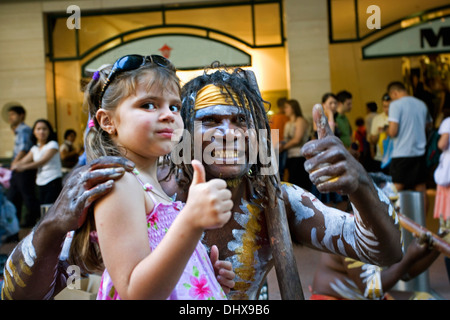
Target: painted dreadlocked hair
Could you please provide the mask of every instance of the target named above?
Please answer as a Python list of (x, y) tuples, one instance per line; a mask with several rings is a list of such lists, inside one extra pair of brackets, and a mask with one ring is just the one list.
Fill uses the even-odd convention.
[[(270, 129), (268, 119), (266, 114), (265, 105), (270, 107), (270, 103), (262, 99), (254, 77), (247, 71), (237, 68), (229, 72), (226, 67), (222, 66), (217, 63), (213, 63), (210, 68), (206, 68), (203, 74), (187, 82), (182, 88), (182, 106), (181, 115), (184, 121), (185, 129), (189, 132), (194, 132), (194, 126), (195, 104), (197, 93), (205, 86), (211, 84), (221, 88), (222, 92), (232, 99), (234, 105), (240, 105), (247, 107), (242, 109), (247, 119), (253, 119), (253, 125), (257, 136), (257, 140), (261, 144), (267, 155), (271, 155), (271, 140)], [(251, 179), (257, 195), (257, 197), (263, 201), (262, 205), (267, 206), (272, 206), (276, 204), (276, 196), (280, 197), (281, 192), (279, 186), (279, 180), (277, 174), (267, 175), (261, 174), (261, 169), (265, 166), (269, 166), (270, 164), (263, 165), (260, 161), (260, 157), (257, 157), (257, 163), (252, 164), (247, 178)], [(193, 173), (193, 169), (190, 164), (182, 163), (177, 165), (172, 162), (170, 171), (168, 176), (174, 173), (178, 183), (183, 187), (192, 181)], [(266, 139), (260, 136), (260, 130), (264, 130), (267, 134)], [(235, 101), (230, 91), (235, 93), (239, 101)], [(190, 148), (194, 148), (194, 141), (192, 141)], [(194, 150), (192, 149), (190, 154), (194, 154)]]

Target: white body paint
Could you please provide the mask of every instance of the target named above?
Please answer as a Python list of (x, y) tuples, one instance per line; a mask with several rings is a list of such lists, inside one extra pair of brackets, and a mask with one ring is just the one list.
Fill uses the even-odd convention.
[(35, 249), (32, 242), (34, 234), (33, 230), (23, 241), (21, 247), (22, 253), (24, 258), (24, 262), (31, 268), (34, 264), (36, 258), (36, 254)]
[[(361, 268), (363, 271), (360, 275), (362, 281), (366, 286), (363, 294), (361, 291), (352, 279), (346, 277), (344, 281), (337, 279), (333, 282), (330, 283), (330, 287), (340, 296), (346, 299), (353, 300), (378, 300), (384, 298), (384, 293), (382, 288), (381, 279), (381, 273), (382, 269), (377, 266), (369, 264), (361, 264)], [(361, 263), (355, 262), (359, 265)]]
[[(255, 232), (248, 225), (252, 219), (257, 219), (258, 217), (251, 213), (248, 209), (248, 205), (254, 205), (256, 204), (242, 199), (241, 201), (242, 205), (240, 207), (243, 213), (234, 212), (234, 220), (244, 229), (236, 229), (232, 230), (234, 240), (228, 242), (227, 247), (231, 252), (235, 252), (235, 254), (225, 259), (233, 264), (233, 270), (240, 269), (246, 269), (251, 268), (252, 280), (240, 278), (239, 272), (236, 272), (235, 283), (243, 282), (250, 285), (247, 291), (249, 294), (248, 299), (252, 300), (257, 299), (259, 285), (259, 281), (254, 281), (254, 279), (261, 279), (264, 275), (264, 268), (261, 267), (262, 263), (256, 247), (250, 248), (244, 248), (244, 238), (247, 232)], [(252, 265), (250, 266), (246, 265), (240, 261), (240, 256), (249, 254), (248, 250), (252, 250)], [(255, 242), (259, 239), (253, 239)]]
[[(325, 226), (323, 239), (319, 240), (316, 228), (312, 228), (311, 233), (311, 241), (314, 246), (320, 249), (325, 248), (333, 253), (348, 256), (344, 246), (344, 242), (353, 247), (359, 259), (366, 262), (373, 263), (373, 258), (380, 252), (375, 248), (380, 244), (371, 229), (363, 224), (358, 210), (352, 205), (354, 215), (349, 214), (328, 206), (319, 201), (314, 195), (294, 185), (286, 189), (286, 191), (298, 222), (309, 219), (315, 215), (314, 209), (305, 207), (299, 200), (304, 196), (308, 197), (317, 210), (323, 213)], [(389, 199), (377, 188), (379, 197), (381, 201), (390, 205)], [(390, 217), (395, 212), (390, 207), (389, 211)], [(332, 240), (338, 237), (337, 246)]]

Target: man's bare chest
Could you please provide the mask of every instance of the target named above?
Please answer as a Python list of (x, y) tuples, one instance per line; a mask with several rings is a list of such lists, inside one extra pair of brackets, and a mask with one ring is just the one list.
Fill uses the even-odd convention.
[(221, 229), (206, 231), (203, 240), (204, 244), (209, 247), (216, 244), (219, 249), (219, 258), (231, 262), (236, 276), (235, 280), (236, 284), (232, 294), (235, 298), (244, 299), (252, 299), (258, 290), (271, 266), (272, 255), (270, 244), (268, 239), (266, 222), (263, 208), (257, 202), (240, 199), (239, 204), (235, 204), (232, 217), (228, 223)]

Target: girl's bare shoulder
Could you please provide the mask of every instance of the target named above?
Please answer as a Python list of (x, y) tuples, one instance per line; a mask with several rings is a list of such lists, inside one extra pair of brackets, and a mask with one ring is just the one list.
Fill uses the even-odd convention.
[(114, 180), (114, 185), (111, 191), (96, 202), (95, 209), (96, 213), (100, 211), (107, 211), (109, 215), (117, 211), (123, 211), (124, 209), (134, 207), (137, 203), (141, 203), (140, 198), (142, 195), (142, 188), (136, 178), (132, 173), (126, 172), (123, 177), (115, 181)]

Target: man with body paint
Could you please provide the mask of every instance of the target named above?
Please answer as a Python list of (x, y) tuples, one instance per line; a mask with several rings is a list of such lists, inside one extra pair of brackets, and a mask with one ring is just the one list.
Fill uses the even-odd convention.
[[(294, 185), (285, 184), (279, 185), (275, 175), (264, 174), (264, 166), (259, 159), (255, 164), (248, 161), (251, 135), (245, 133), (251, 129), (258, 135), (269, 127), (263, 101), (258, 91), (242, 75), (245, 71), (238, 69), (231, 73), (221, 70), (199, 76), (186, 84), (182, 91), (183, 105), (182, 113), (186, 129), (192, 133), (192, 140), (197, 136), (206, 137), (200, 146), (201, 154), (209, 149), (212, 163), (203, 158), (207, 180), (218, 177), (226, 180), (233, 195), (233, 216), (227, 224), (219, 230), (206, 232), (203, 241), (208, 246), (213, 243), (219, 245), (220, 259), (231, 261), (236, 275), (235, 286), (228, 295), (232, 299), (256, 299), (267, 274), (273, 266), (273, 256), (267, 229), (265, 210), (280, 198), (284, 202), (292, 238), (297, 242), (321, 251), (339, 254), (367, 262), (382, 265), (390, 265), (400, 260), (402, 256), (400, 231), (396, 214), (387, 197), (377, 188), (359, 163), (345, 148), (340, 140), (333, 135), (321, 108), (315, 108), (312, 113), (318, 129), (319, 138), (304, 145), (302, 152), (306, 159), (305, 168), (321, 193), (335, 191), (348, 195), (354, 210), (354, 216), (326, 206), (311, 194)], [(64, 270), (57, 261), (63, 240), (48, 233), (38, 237), (39, 226), (34, 233), (33, 243), (36, 250), (35, 261), (47, 261), (47, 281), (39, 284), (33, 275), (25, 274), (19, 265), (23, 255), (20, 243), (9, 262), (28, 289), (12, 292), (7, 287), (15, 284), (15, 276), (5, 285), (11, 297), (16, 299), (26, 297), (41, 298), (51, 290), (53, 296), (59, 290), (56, 286), (64, 276)], [(178, 200), (185, 201), (192, 176), (192, 167), (187, 162), (160, 169), (161, 184), (169, 195), (177, 194)], [(66, 188), (58, 200), (61, 204), (68, 201), (69, 192)], [(81, 194), (88, 192), (88, 188), (82, 185), (71, 187)], [(60, 206), (52, 211), (51, 215), (64, 215), (65, 209)], [(265, 137), (256, 140), (271, 147), (270, 134)], [(43, 239), (54, 241), (52, 249), (40, 245)], [(78, 174), (85, 174), (91, 169), (84, 167)], [(247, 161), (239, 161), (242, 154), (246, 155)], [(79, 210), (85, 211), (90, 202)], [(195, 150), (191, 150), (191, 155), (196, 156)], [(195, 142), (190, 146), (195, 149)]]

